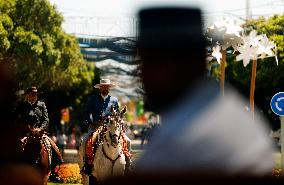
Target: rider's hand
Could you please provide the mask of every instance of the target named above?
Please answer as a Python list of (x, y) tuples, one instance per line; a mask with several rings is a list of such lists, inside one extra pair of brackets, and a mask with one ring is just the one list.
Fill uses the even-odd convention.
[(32, 132), (39, 132), (37, 133), (42, 132), (42, 129), (40, 128), (34, 127), (36, 128), (32, 128)]

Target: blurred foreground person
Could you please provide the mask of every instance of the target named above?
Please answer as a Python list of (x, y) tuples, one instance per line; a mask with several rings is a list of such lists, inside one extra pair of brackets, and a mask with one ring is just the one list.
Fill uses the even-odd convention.
[(231, 175), (239, 174), (252, 175), (262, 175), (271, 174), (274, 164), (272, 157), (273, 148), (264, 122), (257, 115), (253, 121), (250, 113), (245, 110), (245, 101), (238, 96), (232, 89), (227, 89), (225, 98), (221, 96), (218, 84), (205, 78), (206, 65), (205, 60), (205, 42), (202, 31), (201, 11), (197, 9), (183, 8), (153, 8), (140, 11), (139, 15), (140, 21), (139, 50), (142, 62), (142, 77), (146, 93), (146, 108), (161, 114), (163, 124), (158, 132), (154, 134), (148, 148), (137, 163), (137, 171), (151, 173), (172, 172), (201, 172)]
[(35, 168), (30, 165), (28, 165), (21, 161), (19, 143), (20, 137), (15, 126), (15, 117), (13, 109), (16, 103), (16, 97), (15, 92), (16, 88), (15, 77), (13, 72), (6, 61), (0, 61), (0, 122), (2, 131), (0, 135), (0, 144), (1, 148), (0, 157), (0, 177), (1, 181), (0, 184), (11, 185), (19, 185), (17, 184), (26, 185), (43, 185), (43, 179), (39, 171)]

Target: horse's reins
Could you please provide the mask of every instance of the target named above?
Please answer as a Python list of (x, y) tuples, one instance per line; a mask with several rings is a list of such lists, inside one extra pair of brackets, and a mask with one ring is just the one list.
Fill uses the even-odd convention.
[(111, 175), (113, 175), (113, 170), (115, 162), (121, 157), (121, 154), (119, 154), (116, 158), (115, 160), (114, 158), (114, 160), (109, 157), (106, 153), (102, 144), (102, 151), (105, 157), (112, 162), (112, 166)]

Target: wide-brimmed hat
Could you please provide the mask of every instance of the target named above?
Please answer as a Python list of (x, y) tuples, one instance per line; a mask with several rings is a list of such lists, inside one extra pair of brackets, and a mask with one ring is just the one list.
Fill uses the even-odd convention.
[(32, 87), (30, 87), (26, 89), (25, 94), (34, 93), (38, 93), (38, 91), (36, 87), (34, 86)]
[(98, 88), (100, 88), (100, 86), (109, 86), (111, 88), (115, 87), (116, 85), (112, 83), (111, 82), (109, 79), (101, 79), (100, 82), (100, 84), (97, 84), (93, 87)]

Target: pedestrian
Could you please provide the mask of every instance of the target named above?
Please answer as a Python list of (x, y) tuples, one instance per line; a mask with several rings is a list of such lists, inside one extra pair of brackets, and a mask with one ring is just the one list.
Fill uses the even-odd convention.
[[(119, 108), (118, 100), (116, 97), (109, 95), (110, 90), (116, 86), (108, 79), (101, 79), (99, 84), (95, 84), (95, 88), (99, 88), (100, 94), (93, 94), (88, 100), (83, 111), (83, 116), (86, 124), (88, 128), (88, 135), (83, 140), (82, 144), (84, 148), (83, 151), (87, 154), (84, 154), (85, 158), (85, 163), (82, 169), (82, 172), (88, 175), (90, 175), (92, 171), (93, 167), (92, 161), (93, 159), (93, 154), (96, 152), (92, 149), (86, 147), (88, 139), (99, 127), (105, 123), (105, 119), (111, 114), (111, 108), (113, 108), (116, 112)], [(130, 140), (124, 132), (123, 137), (128, 141), (124, 141), (128, 144), (128, 151), (125, 151), (126, 167), (126, 171), (130, 169), (131, 164), (130, 145)], [(90, 150), (92, 152), (86, 152)], [(91, 153), (90, 155), (87, 153)], [(93, 149), (96, 150), (96, 148)]]
[(50, 136), (50, 137), (54, 143), (57, 143), (57, 140), (56, 133), (52, 132)]
[(141, 133), (141, 142), (140, 146), (141, 144), (141, 149), (143, 149), (145, 141), (145, 140), (148, 141), (148, 136), (147, 138), (148, 134), (149, 131), (147, 126), (146, 126), (142, 128)]
[(62, 129), (57, 137), (58, 145), (58, 146), (62, 154), (63, 156), (64, 154), (64, 149), (66, 148), (68, 140), (68, 138), (65, 134), (63, 130)]
[(150, 8), (139, 11), (139, 18), (140, 22), (138, 47), (142, 63), (142, 79), (145, 88), (146, 102), (145, 107), (153, 112), (160, 113), (162, 118), (162, 125), (152, 138), (151, 142), (137, 163), (137, 171), (150, 173), (173, 172), (207, 172), (223, 174), (252, 174), (262, 175), (271, 173), (274, 163), (272, 157), (273, 147), (268, 135), (267, 128), (264, 121), (258, 117), (253, 121), (250, 113), (244, 110), (246, 100), (241, 99), (233, 89), (227, 89), (224, 98), (219, 91), (219, 86), (214, 81), (206, 79), (205, 44), (200, 10), (195, 8)]
[(76, 148), (76, 144), (77, 140), (76, 138), (77, 136), (75, 127), (73, 127), (72, 130), (72, 132), (69, 136), (68, 142), (69, 148), (74, 149)]

